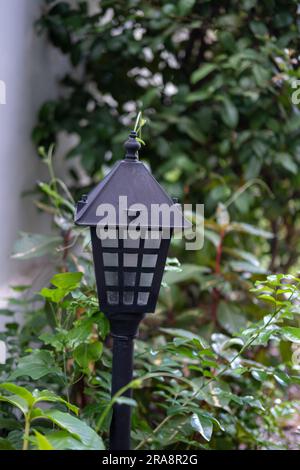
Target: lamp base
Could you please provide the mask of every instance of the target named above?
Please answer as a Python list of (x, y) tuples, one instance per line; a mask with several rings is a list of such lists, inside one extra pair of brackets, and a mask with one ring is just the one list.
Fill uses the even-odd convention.
[(111, 336), (116, 337), (130, 337), (134, 338), (137, 335), (140, 322), (142, 321), (146, 314), (128, 313), (108, 313), (105, 314), (109, 321), (110, 325), (110, 330)]

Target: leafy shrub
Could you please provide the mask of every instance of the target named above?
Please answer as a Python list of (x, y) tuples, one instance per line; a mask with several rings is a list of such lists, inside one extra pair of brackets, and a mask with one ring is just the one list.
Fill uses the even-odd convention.
[[(110, 398), (111, 351), (108, 337), (108, 322), (98, 308), (91, 263), (90, 244), (85, 242), (89, 234), (72, 225), (68, 237), (69, 245), (65, 247), (63, 235), (57, 261), (63, 269), (50, 280), (50, 286), (41, 289), (37, 297), (44, 300), (42, 304), (24, 297), (17, 302), (26, 306), (26, 323), (22, 326), (13, 321), (7, 322), (5, 331), (0, 337), (6, 341), (8, 348), (7, 364), (1, 366), (0, 407), (1, 431), (0, 447), (4, 449), (102, 449), (106, 444), (112, 407), (115, 402), (126, 402), (134, 409), (132, 439), (135, 449), (232, 449), (245, 448), (254, 449), (295, 447), (293, 434), (286, 436), (283, 428), (299, 409), (297, 394), (291, 395), (292, 388), (298, 389), (300, 329), (297, 325), (299, 289), (300, 279), (290, 275), (261, 275), (249, 292), (243, 308), (237, 301), (220, 299), (215, 317), (211, 323), (202, 306), (186, 309), (180, 292), (185, 292), (187, 303), (189, 285), (191, 293), (201, 286), (201, 298), (210, 293), (214, 282), (208, 270), (192, 264), (184, 264), (174, 270), (174, 260), (169, 260), (157, 312), (154, 316), (148, 316), (141, 327), (141, 338), (137, 340), (135, 376), (130, 386), (135, 390), (133, 399), (124, 398), (118, 394)], [(61, 226), (68, 227), (72, 217), (69, 204), (53, 189), (54, 181), (40, 186), (53, 205), (54, 220)], [(20, 256), (28, 257), (28, 235), (16, 243)], [(34, 256), (44, 255), (39, 245), (31, 246), (35, 237), (31, 236), (30, 252)], [(1, 315), (14, 316), (15, 299)], [(85, 251), (69, 248), (75, 243), (85, 247)], [(17, 408), (23, 416), (12, 414), (11, 407)], [(26, 286), (16, 286), (16, 290), (26, 293)], [(73, 272), (63, 272), (69, 266)], [(57, 179), (55, 187), (62, 188)], [(179, 285), (187, 286), (179, 292)], [(173, 314), (178, 314), (175, 325)]]
[[(259, 322), (249, 323), (232, 334), (213, 333), (209, 342), (195, 332), (174, 328), (160, 328), (160, 333), (148, 342), (138, 341), (136, 351), (136, 376), (130, 385), (135, 390), (134, 399), (123, 398), (117, 395), (110, 401), (110, 352), (103, 344), (107, 331), (107, 323), (103, 315), (99, 313), (93, 291), (80, 284), (78, 273), (66, 273), (53, 276), (53, 297), (45, 288), (41, 292), (51, 309), (55, 322), (50, 331), (44, 310), (44, 321), (34, 331), (34, 339), (40, 347), (15, 360), (10, 359), (6, 367), (8, 379), (21, 381), (23, 386), (2, 382), (0, 400), (6, 404), (2, 409), (2, 436), (0, 443), (2, 449), (22, 448), (57, 449), (103, 449), (103, 442), (96, 432), (87, 425), (86, 420), (106, 440), (111, 409), (114, 402), (125, 402), (135, 408), (132, 437), (136, 448), (160, 449), (165, 448), (237, 448), (242, 445), (248, 448), (284, 448), (291, 444), (284, 434), (282, 427), (286, 419), (299, 411), (299, 400), (287, 400), (286, 392), (292, 384), (299, 385), (299, 356), (300, 328), (292, 326), (299, 309), (294, 302), (299, 296), (300, 279), (285, 275), (270, 276), (264, 281), (258, 281), (252, 290), (258, 299), (271, 308), (261, 307), (262, 318)], [(14, 420), (10, 410), (11, 405), (20, 410), (24, 418), (24, 432), (20, 420)], [(41, 402), (55, 404), (55, 408), (39, 408)], [(78, 407), (70, 402), (74, 402), (81, 407), (81, 420), (71, 414), (78, 414)], [(48, 421), (52, 421), (59, 430), (49, 428)], [(30, 322), (21, 331), (21, 338), (30, 326)], [(64, 393), (66, 398), (60, 398), (53, 390)], [(16, 368), (11, 372), (12, 362), (16, 362)], [(32, 382), (40, 388), (32, 390)], [(46, 384), (48, 390), (39, 391)], [(298, 348), (293, 354), (293, 344)], [(69, 413), (61, 410), (67, 406)]]

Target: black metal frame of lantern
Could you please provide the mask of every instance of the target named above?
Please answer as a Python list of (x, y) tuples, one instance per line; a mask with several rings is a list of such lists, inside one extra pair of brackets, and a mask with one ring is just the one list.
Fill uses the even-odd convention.
[[(139, 143), (136, 139), (136, 133), (132, 131), (125, 145), (126, 151), (125, 159), (116, 163), (110, 172), (88, 195), (83, 197), (77, 205), (75, 224), (90, 227), (97, 288), (100, 308), (109, 319), (113, 341), (112, 390), (112, 397), (132, 380), (133, 372), (133, 340), (137, 333), (139, 324), (146, 314), (155, 311), (157, 301), (171, 237), (175, 228), (187, 228), (192, 225), (184, 219), (178, 206), (165, 192), (138, 157)], [(108, 204), (119, 210), (119, 196), (126, 196), (128, 207), (138, 203), (143, 205), (150, 214), (152, 204), (165, 205), (172, 209), (170, 218), (165, 222), (161, 213), (155, 225), (151, 226), (148, 222), (140, 227), (140, 236), (134, 239), (124, 237), (124, 233), (138, 212), (127, 211), (126, 216), (121, 220), (118, 213), (114, 225), (109, 225), (106, 219), (98, 215), (98, 207), (102, 204)], [(124, 404), (114, 404), (110, 433), (110, 450), (130, 450), (130, 434), (131, 406)], [(105, 233), (105, 229), (113, 229), (115, 237), (100, 236)], [(132, 391), (128, 388), (124, 395), (130, 397)], [(103, 229), (99, 236), (98, 228)]]

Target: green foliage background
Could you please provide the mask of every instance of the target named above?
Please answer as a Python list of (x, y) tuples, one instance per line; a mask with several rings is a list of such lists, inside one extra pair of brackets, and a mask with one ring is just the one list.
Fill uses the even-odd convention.
[[(45, 103), (40, 112), (39, 121), (33, 135), (37, 144), (51, 144), (62, 130), (79, 135), (79, 142), (67, 156), (80, 155), (82, 164), (89, 174), (99, 178), (111, 150), (113, 161), (122, 156), (122, 145), (138, 111), (142, 109), (148, 122), (144, 135), (147, 144), (142, 154), (166, 188), (183, 202), (205, 203), (207, 218), (213, 214), (219, 202), (224, 202), (246, 183), (253, 182), (252, 188), (235, 199), (230, 208), (233, 216), (256, 225), (263, 223), (276, 236), (262, 252), (271, 254), (271, 269), (288, 270), (298, 259), (298, 228), (297, 223), (299, 187), (299, 111), (292, 103), (291, 79), (298, 77), (299, 35), (297, 1), (284, 0), (176, 1), (102, 1), (99, 13), (91, 14), (90, 2), (78, 1), (73, 8), (66, 2), (47, 2), (48, 6), (38, 25), (56, 47), (71, 60), (72, 70), (62, 81), (62, 95), (58, 100)], [(261, 185), (254, 184), (257, 178), (267, 184), (274, 197)]]
[[(208, 0), (148, 1), (138, 0), (89, 2), (85, 1), (69, 2), (47, 0), (36, 28), (70, 59), (70, 72), (62, 81), (60, 98), (42, 105), (33, 135), (40, 154), (50, 171), (50, 181), (39, 185), (38, 207), (52, 215), (58, 235), (47, 237), (37, 234), (24, 234), (16, 244), (14, 256), (19, 259), (55, 254), (58, 273), (40, 293), (41, 307), (25, 298), (26, 287), (17, 286), (27, 312), (26, 324), (21, 327), (12, 317), (2, 338), (8, 342), (10, 357), (6, 366), (0, 366), (3, 380), (1, 448), (102, 449), (106, 444), (112, 402), (109, 395), (111, 358), (107, 321), (98, 309), (90, 252), (89, 235), (73, 225), (74, 199), (98, 182), (113, 162), (123, 156), (123, 144), (138, 112), (142, 110), (147, 123), (143, 130), (144, 145), (140, 154), (170, 194), (179, 198), (182, 203), (205, 203), (205, 240), (203, 250), (188, 253), (179, 241), (173, 243), (156, 313), (145, 320), (137, 343), (134, 387), (132, 443), (136, 449), (229, 449), (300, 448), (296, 433), (299, 410), (299, 280), (297, 276), (298, 260), (300, 158), (299, 109), (292, 101), (293, 81), (299, 77), (299, 18), (297, 0), (231, 0), (216, 2)], [(44, 150), (59, 140), (63, 132), (77, 136), (78, 142), (66, 156), (70, 160), (77, 155), (88, 177), (83, 185), (77, 171), (71, 170), (72, 183), (69, 189), (54, 175), (55, 155)], [(12, 404), (24, 415), (24, 425), (13, 421), (11, 414)], [(47, 413), (36, 406), (43, 399), (55, 407)], [(15, 301), (1, 315), (14, 316)]]

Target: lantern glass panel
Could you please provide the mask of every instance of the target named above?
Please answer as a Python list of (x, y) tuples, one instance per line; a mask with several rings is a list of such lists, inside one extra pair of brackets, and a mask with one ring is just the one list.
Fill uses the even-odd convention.
[(149, 296), (149, 292), (139, 292), (138, 295), (137, 304), (140, 305), (146, 305), (148, 302)]
[(136, 278), (136, 273), (134, 272), (126, 272), (125, 270), (124, 275), (124, 286), (127, 287), (133, 287), (135, 286)]
[(161, 242), (161, 240), (162, 232), (158, 231), (148, 231), (145, 238), (144, 248), (147, 249), (159, 249)]
[(129, 239), (124, 239), (123, 244), (124, 244), (124, 248), (139, 248), (140, 243), (140, 239), (135, 239), (127, 238)]
[(150, 287), (152, 283), (153, 279), (153, 273), (144, 273), (142, 272), (140, 276), (140, 286), (143, 287)]
[(142, 267), (149, 268), (155, 267), (157, 261), (158, 255), (154, 254), (144, 254), (142, 260)]
[(124, 257), (123, 266), (126, 267), (137, 267), (138, 259), (138, 254), (128, 253), (124, 253)]
[(105, 271), (105, 282), (107, 286), (117, 286), (118, 284), (118, 272), (115, 272)]
[(117, 267), (118, 265), (118, 254), (116, 253), (111, 253), (103, 252), (103, 263), (106, 268), (106, 266), (111, 267)]
[(105, 248), (117, 248), (118, 246), (118, 240), (117, 238), (113, 239), (107, 238), (102, 240), (102, 247)]
[(123, 303), (126, 305), (132, 305), (134, 301), (134, 292), (132, 291), (125, 291), (123, 294)]
[(118, 305), (119, 303), (119, 292), (115, 291), (107, 291), (107, 300), (108, 304), (113, 305)]

